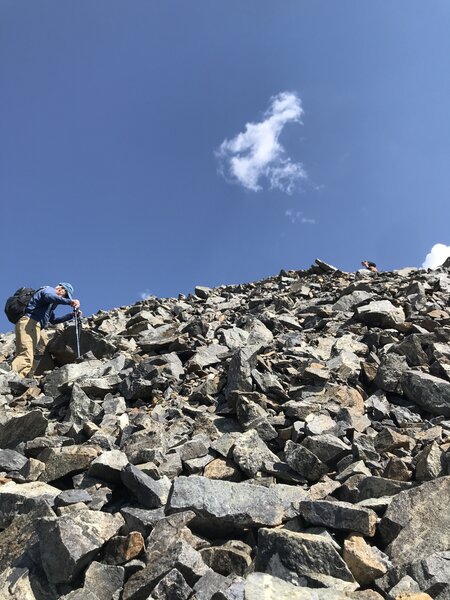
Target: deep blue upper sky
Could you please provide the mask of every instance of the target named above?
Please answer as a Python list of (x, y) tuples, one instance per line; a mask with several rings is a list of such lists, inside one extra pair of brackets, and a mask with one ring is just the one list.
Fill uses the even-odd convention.
[[(171, 296), (192, 291), (194, 286), (247, 282), (287, 269), (308, 268), (317, 256), (345, 270), (356, 270), (362, 259), (374, 260), (382, 270), (421, 265), (435, 243), (450, 244), (450, 3), (446, 0), (381, 2), (305, 0), (132, 0), (76, 0), (0, 0), (0, 94), (1, 304), (17, 287), (72, 282), (86, 314), (135, 302), (143, 293)], [(290, 194), (284, 189), (270, 187), (270, 177), (261, 176), (256, 191), (226, 172), (232, 156), (218, 159), (219, 148), (256, 124), (264, 142), (274, 99), (284, 93), (297, 100), (302, 116), (281, 123), (278, 142), (284, 149), (274, 166), (302, 165), (306, 176), (296, 179)], [(0, 332), (12, 328), (1, 313)]]

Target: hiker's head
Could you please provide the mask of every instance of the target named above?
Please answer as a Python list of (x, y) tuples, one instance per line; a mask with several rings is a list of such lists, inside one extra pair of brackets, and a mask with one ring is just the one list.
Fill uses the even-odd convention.
[(72, 285), (70, 283), (64, 282), (63, 283), (59, 283), (55, 288), (56, 293), (61, 296), (64, 297), (71, 299), (73, 298), (74, 289)]

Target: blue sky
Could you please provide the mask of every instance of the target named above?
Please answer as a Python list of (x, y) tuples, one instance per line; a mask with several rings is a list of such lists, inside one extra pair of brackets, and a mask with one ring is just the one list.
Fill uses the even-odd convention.
[[(192, 291), (195, 286), (247, 282), (277, 273), (282, 269), (305, 269), (318, 257), (346, 270), (357, 270), (362, 259), (374, 260), (382, 270), (421, 265), (435, 244), (450, 245), (450, 3), (446, 0), (421, 1), (307, 0), (76, 0), (0, 0), (0, 200), (2, 204), (0, 238), (0, 297), (4, 299), (20, 285), (35, 287), (64, 280), (73, 284), (86, 314), (134, 302), (146, 293), (169, 297)], [(1, 314), (0, 332), (11, 328)]]

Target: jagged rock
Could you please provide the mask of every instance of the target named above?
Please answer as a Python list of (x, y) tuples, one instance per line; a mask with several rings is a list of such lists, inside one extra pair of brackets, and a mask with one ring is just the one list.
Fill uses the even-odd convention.
[[(387, 546), (386, 551), (395, 566), (417, 561), (439, 551), (447, 550), (450, 545), (450, 512), (443, 507), (441, 499), (450, 497), (450, 477), (442, 477), (433, 481), (427, 482), (413, 489), (402, 492), (393, 499), (380, 523), (380, 531)], [(426, 519), (422, 516), (426, 514)]]
[(274, 427), (270, 424), (267, 417), (267, 413), (262, 406), (252, 400), (252, 398), (242, 394), (237, 394), (236, 403), (236, 415), (239, 423), (245, 431), (251, 429), (256, 431), (261, 439), (266, 442), (276, 438), (278, 434)]
[(13, 448), (19, 443), (28, 441), (45, 434), (48, 425), (48, 421), (40, 410), (33, 410), (26, 413), (20, 413), (9, 411), (5, 411), (0, 417), (0, 448)]
[(366, 305), (356, 309), (355, 316), (359, 321), (367, 325), (384, 328), (394, 328), (398, 325), (402, 324), (405, 320), (405, 314), (402, 308), (394, 306), (389, 300), (382, 300), (380, 301), (373, 301)]
[(27, 459), (21, 454), (13, 450), (0, 450), (0, 470), (8, 471), (19, 470), (24, 467), (27, 463)]
[(84, 471), (99, 454), (100, 450), (97, 446), (81, 445), (75, 445), (73, 446), (64, 446), (60, 448), (49, 448), (42, 451), (39, 455), (39, 460), (45, 464), (45, 470), (42, 474), (40, 480), (46, 482), (51, 482), (66, 475)]
[(172, 511), (193, 510), (196, 514), (195, 523), (216, 533), (227, 528), (233, 530), (257, 526), (275, 526), (281, 524), (285, 518), (286, 507), (281, 496), (276, 490), (276, 486), (268, 488), (251, 484), (212, 480), (199, 476), (179, 477), (174, 481), (172, 493), (168, 505)]
[(303, 446), (312, 452), (319, 460), (328, 465), (332, 465), (351, 452), (351, 446), (336, 436), (334, 435), (325, 433), (321, 435), (312, 435), (306, 438), (303, 442)]
[(429, 374), (417, 371), (409, 370), (402, 375), (401, 381), (403, 392), (407, 398), (428, 412), (439, 415), (450, 416), (450, 382), (444, 380)]
[(209, 570), (200, 578), (194, 586), (194, 597), (198, 600), (211, 600), (217, 591), (226, 592), (230, 586), (231, 580), (218, 573)]
[(113, 450), (104, 452), (90, 463), (88, 473), (91, 477), (98, 478), (111, 483), (119, 483), (121, 480), (121, 471), (129, 462), (126, 454), (118, 450)]
[(422, 450), (417, 457), (415, 473), (416, 471), (416, 480), (421, 481), (436, 479), (443, 474), (443, 460), (444, 456), (442, 451), (436, 442), (434, 442)]
[(322, 536), (313, 534), (292, 532), (287, 530), (261, 528), (258, 533), (258, 540), (257, 553), (255, 561), (255, 570), (264, 572), (301, 586), (308, 586), (315, 581), (317, 576), (327, 576), (347, 582), (354, 583), (354, 578), (347, 566), (331, 543)]
[(85, 574), (83, 592), (94, 594), (98, 600), (109, 600), (117, 598), (123, 586), (124, 578), (124, 571), (123, 567), (117, 566), (107, 566), (95, 561), (90, 564)]
[(82, 503), (88, 503), (92, 501), (92, 496), (85, 490), (67, 490), (59, 494), (55, 500), (55, 506), (68, 506), (73, 504)]
[(79, 363), (67, 364), (50, 372), (45, 379), (44, 390), (46, 395), (57, 397), (59, 392), (66, 392), (71, 388), (75, 381), (79, 380), (83, 377), (102, 377), (107, 368), (103, 362), (94, 358), (90, 358)]
[[(55, 362), (59, 367), (75, 361), (77, 356), (77, 349), (76, 332), (74, 326), (69, 326), (60, 332), (56, 333), (49, 342), (46, 349), (52, 356)], [(82, 355), (91, 352), (97, 359), (108, 358), (112, 357), (117, 351), (116, 346), (95, 332), (82, 327), (80, 333), (79, 344), (80, 342), (80, 354)]]
[(300, 513), (307, 521), (313, 525), (321, 525), (340, 530), (354, 531), (370, 537), (374, 537), (377, 520), (377, 516), (375, 512), (369, 509), (361, 508), (345, 502), (321, 500), (319, 501), (302, 501), (300, 504)]
[(390, 566), (388, 557), (379, 551), (376, 547), (370, 546), (366, 543), (362, 535), (358, 534), (352, 534), (344, 540), (343, 557), (353, 575), (358, 583), (363, 586), (369, 585), (377, 578), (385, 574)]
[[(204, 563), (199, 553), (187, 543), (179, 538), (180, 527), (185, 520), (184, 516), (180, 523), (174, 527), (173, 534), (162, 536), (160, 531), (155, 528), (149, 538), (149, 549), (147, 553), (147, 566), (130, 577), (125, 585), (123, 593), (123, 600), (147, 600), (149, 594), (155, 587), (159, 580), (173, 569), (177, 569), (191, 588), (209, 569)], [(163, 520), (160, 524), (165, 528)]]
[(114, 515), (86, 510), (81, 510), (76, 513), (59, 517), (47, 517), (39, 520), (36, 525), (39, 538), (39, 547), (43, 568), (49, 581), (53, 583), (62, 583), (73, 580), (98, 552), (104, 543), (117, 532), (123, 523), (121, 515)]
[(53, 516), (53, 512), (48, 504), (42, 502), (41, 504), (33, 508), (27, 513), (16, 516), (12, 521), (10, 525), (0, 532), (0, 572), (4, 572), (9, 567), (18, 564), (26, 562), (26, 556), (30, 554), (34, 545), (38, 542), (38, 537), (35, 528), (35, 523), (39, 518)]
[(402, 387), (401, 380), (402, 374), (408, 370), (409, 366), (406, 357), (396, 354), (391, 353), (382, 358), (380, 365), (379, 365), (375, 379), (375, 384), (382, 390), (387, 392), (402, 393)]
[(223, 346), (216, 344), (210, 344), (212, 345), (200, 347), (196, 353), (188, 362), (186, 366), (190, 371), (203, 369), (208, 366), (220, 363), (223, 358), (229, 355), (230, 350), (227, 346)]
[(147, 508), (157, 508), (164, 505), (167, 501), (171, 485), (170, 481), (167, 477), (163, 477), (159, 480), (155, 480), (150, 477), (131, 464), (127, 464), (121, 471), (121, 479), (123, 483), (137, 498), (141, 504)]
[(187, 583), (180, 571), (174, 568), (165, 575), (154, 588), (148, 599), (151, 600), (186, 600), (192, 595), (192, 588)]
[(238, 437), (235, 442), (233, 452), (233, 459), (240, 469), (250, 477), (255, 476), (258, 472), (262, 470), (266, 461), (271, 462), (277, 462), (279, 457), (272, 453), (253, 428), (251, 429)]
[(177, 329), (171, 325), (162, 325), (147, 332), (141, 334), (138, 339), (138, 344), (141, 349), (146, 352), (163, 348), (169, 346), (176, 341), (180, 334)]
[(149, 510), (131, 507), (126, 507), (121, 509), (121, 513), (126, 522), (122, 529), (123, 533), (140, 532), (144, 538), (148, 537), (151, 531), (158, 521), (164, 518), (165, 514), (163, 508)]
[(287, 464), (295, 471), (310, 481), (317, 482), (327, 471), (326, 465), (312, 452), (305, 447), (289, 440), (285, 445), (284, 452)]
[(251, 547), (239, 541), (231, 540), (220, 546), (214, 546), (203, 549), (200, 552), (205, 563), (214, 571), (224, 576), (235, 575), (243, 576), (251, 563)]
[(9, 482), (0, 486), (0, 527), (8, 527), (17, 515), (24, 514), (44, 504), (53, 505), (56, 497), (60, 494), (60, 490), (48, 484), (41, 482), (35, 482), (19, 484), (13, 482)]
[(228, 371), (227, 385), (225, 391), (227, 396), (232, 392), (236, 390), (245, 392), (252, 391), (252, 385), (251, 372), (255, 365), (256, 357), (260, 349), (260, 345), (253, 345), (237, 350), (231, 359)]
[[(160, 598), (181, 593), (202, 600), (242, 600), (251, 594), (250, 582), (263, 574), (250, 574), (249, 557), (260, 527), (270, 527), (272, 535), (314, 536), (314, 545), (330, 545), (340, 559), (343, 530), (363, 530), (371, 545), (355, 532), (345, 542), (344, 553), (360, 584), (313, 569), (301, 577), (296, 571), (308, 558), (303, 554), (286, 567), (286, 556), (296, 556), (291, 542), (274, 553), (267, 570), (279, 568), (305, 588), (270, 579), (289, 598), (374, 600), (377, 588), (390, 600), (400, 582), (409, 576), (418, 589), (397, 589), (397, 594), (419, 592), (438, 600), (450, 598), (445, 500), (449, 495), (444, 483), (450, 475), (450, 423), (446, 395), (450, 380), (449, 275), (442, 270), (405, 270), (372, 274), (344, 273), (318, 263), (309, 271), (281, 271), (278, 276), (248, 284), (223, 286), (186, 297), (148, 300), (83, 319), (83, 337), (92, 339), (92, 347), (79, 361), (45, 372), (42, 377), (23, 379), (10, 370), (15, 335), (0, 336), (0, 459), (0, 539), (0, 592), (29, 600), (98, 600), (101, 587), (88, 589), (82, 573), (94, 564), (101, 577), (105, 566), (123, 566), (124, 594), (119, 583), (110, 600)], [(94, 520), (121, 514), (122, 526), (103, 543), (97, 539), (96, 549), (67, 563), (76, 574), (67, 582), (52, 584), (42, 567), (35, 526), (47, 519), (78, 519), (86, 513)], [(64, 551), (51, 555), (46, 545), (47, 571), (57, 570)], [(96, 353), (95, 343), (106, 343), (115, 354)], [(74, 331), (60, 326), (56, 335), (69, 341)], [(89, 542), (89, 535), (79, 536), (70, 552)], [(375, 518), (381, 518), (380, 535), (372, 536)], [(231, 539), (240, 537), (251, 545), (243, 550)], [(59, 350), (73, 360), (70, 342)], [(391, 553), (393, 565), (387, 563), (383, 551)], [(312, 526), (310, 519), (328, 526)], [(324, 562), (334, 564), (335, 553)], [(43, 489), (44, 480), (56, 483)], [(192, 507), (190, 516), (180, 511)]]

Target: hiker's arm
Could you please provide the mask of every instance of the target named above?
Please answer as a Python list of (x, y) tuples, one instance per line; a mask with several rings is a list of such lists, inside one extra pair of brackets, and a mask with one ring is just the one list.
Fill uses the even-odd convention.
[(51, 325), (55, 325), (66, 322), (74, 318), (74, 313), (69, 313), (61, 317), (54, 317), (56, 316), (51, 317), (49, 321)]
[(42, 299), (49, 303), (68, 305), (70, 305), (73, 301), (68, 298), (62, 297), (57, 294), (50, 289), (46, 289), (42, 291)]

